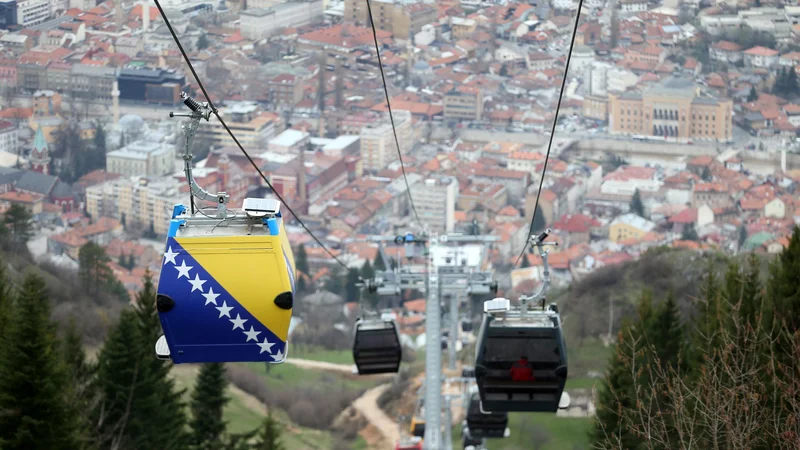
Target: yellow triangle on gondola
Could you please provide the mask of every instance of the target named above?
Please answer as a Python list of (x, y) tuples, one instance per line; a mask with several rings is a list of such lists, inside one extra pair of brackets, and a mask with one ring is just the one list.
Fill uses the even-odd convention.
[(291, 248), (284, 252), (281, 236), (249, 235), (245, 236), (213, 236), (176, 238), (177, 242), (232, 296), (232, 300), (237, 302), (280, 339), (286, 342), (292, 311), (279, 308), (274, 301), (279, 294), (293, 290), (289, 272), (295, 270), (286, 263), (291, 256)]

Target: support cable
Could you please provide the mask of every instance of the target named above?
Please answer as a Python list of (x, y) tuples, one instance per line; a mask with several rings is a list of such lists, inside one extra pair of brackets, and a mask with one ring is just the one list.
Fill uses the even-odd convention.
[(271, 183), (242, 145), (220, 115), (217, 109), (214, 105), (205, 87), (196, 72), (191, 61), (183, 47), (170, 22), (161, 5), (159, 0), (154, 1), (172, 37), (179, 49), (194, 78), (197, 82), (212, 112), (216, 117), (261, 178), (286, 208), (296, 219), (300, 225), (325, 252), (347, 271), (350, 268), (344, 263), (326, 246), (322, 242), (309, 228), (275, 189)]
[(567, 82), (572, 54), (575, 43), (580, 16), (580, 13), (584, 0), (578, 0), (578, 6), (577, 13), (571, 37), (569, 50), (567, 56), (564, 75), (561, 85), (554, 119), (552, 125), (544, 163), (533, 211), (533, 214), (526, 240), (522, 250), (511, 268), (505, 278), (509, 278), (513, 270), (517, 267), (524, 256), (525, 256), (531, 241), (531, 238), (535, 232), (534, 227), (537, 212), (543, 187), (544, 180), (552, 147), (555, 135), (555, 130), (557, 125), (564, 92)]
[(381, 58), (377, 33), (373, 18), (370, 2), (370, 0), (366, 0), (367, 8), (375, 46), (381, 77), (393, 134), (404, 180), (407, 188), (407, 193), (416, 221), (422, 230), (424, 227), (413, 200), (400, 147), (392, 111), (389, 94)]

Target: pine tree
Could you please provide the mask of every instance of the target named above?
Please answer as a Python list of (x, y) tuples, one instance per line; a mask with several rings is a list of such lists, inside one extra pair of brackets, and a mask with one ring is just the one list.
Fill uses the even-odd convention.
[(523, 256), (520, 266), (522, 268), (527, 268), (531, 266), (529, 261), (527, 253)]
[(535, 217), (532, 218), (532, 222), (533, 226), (531, 231), (534, 233), (538, 233), (542, 231), (546, 228), (547, 222), (546, 224), (546, 219), (544, 215), (540, 205), (536, 205), (535, 212), (534, 211)]
[(0, 345), (4, 350), (0, 357), (0, 411), (11, 411), (13, 414), (0, 414), (0, 442), (5, 450), (66, 450), (82, 448), (80, 426), (73, 407), (70, 403), (70, 390), (67, 369), (60, 357), (54, 324), (49, 321), (50, 308), (45, 281), (36, 275), (28, 275), (25, 279), (17, 302)]
[(680, 318), (680, 314), (672, 292), (670, 290), (664, 302), (657, 308), (647, 331), (648, 339), (650, 343), (654, 347), (656, 355), (662, 367), (680, 371), (679, 363), (685, 359), (684, 350), (685, 346), (684, 337), (684, 330)]
[(354, 301), (358, 299), (359, 291), (359, 287), (356, 285), (359, 281), (359, 273), (358, 269), (350, 268), (347, 273), (346, 283), (345, 285), (344, 294), (346, 301)]
[(638, 189), (636, 189), (633, 195), (630, 205), (630, 212), (642, 217), (644, 217), (644, 206), (641, 199), (640, 193)]
[(202, 50), (208, 48), (209, 44), (207, 36), (204, 32), (198, 39), (197, 44), (197, 48), (198, 50)]
[(253, 450), (286, 450), (280, 439), (281, 433), (280, 424), (273, 418), (270, 410), (264, 421), (256, 443), (253, 448)]
[(148, 359), (155, 359), (150, 352), (145, 356), (141, 345), (142, 337), (140, 326), (135, 312), (126, 308), (121, 314), (118, 322), (109, 334), (98, 358), (98, 376), (97, 385), (102, 397), (102, 401), (93, 412), (93, 422), (98, 424), (98, 441), (101, 448), (116, 448), (128, 450), (152, 448), (152, 449), (171, 448), (165, 445), (164, 436), (157, 434), (150, 427), (159, 414), (161, 399), (159, 393), (154, 387), (155, 381), (149, 369)]
[(0, 352), (1, 354), (6, 345), (2, 345), (4, 335), (9, 329), (13, 306), (14, 296), (5, 273), (5, 264), (0, 263)]
[(127, 259), (125, 254), (121, 253), (118, 260), (118, 265), (124, 268), (125, 268), (127, 263)]
[(376, 273), (381, 271), (385, 271), (386, 267), (382, 258), (380, 252), (377, 252), (374, 260), (373, 261), (373, 267)]
[(748, 234), (746, 226), (744, 224), (739, 227), (738, 234), (738, 247), (741, 249), (745, 243), (748, 237)]
[(753, 102), (757, 100), (758, 98), (758, 93), (753, 85), (752, 85), (747, 98), (747, 102)]
[(295, 259), (295, 267), (298, 273), (297, 280), (297, 290), (300, 292), (305, 292), (307, 288), (305, 279), (300, 273), (310, 276), (307, 258), (307, 255), (304, 244), (300, 244), (297, 249), (294, 255)]
[(70, 321), (62, 342), (62, 356), (66, 365), (71, 387), (70, 391), (69, 402), (75, 408), (80, 425), (87, 435), (91, 426), (90, 407), (91, 403), (95, 398), (96, 390), (93, 381), (96, 370), (96, 366), (87, 361), (86, 354), (82, 344), (81, 336), (76, 328), (74, 320)]
[(653, 318), (652, 295), (649, 291), (643, 291), (637, 307), (637, 318), (635, 322), (626, 319), (618, 334), (616, 349), (606, 369), (606, 375), (600, 384), (596, 414), (597, 419), (590, 435), (593, 446), (607, 444), (614, 448), (636, 449), (643, 442), (631, 429), (632, 411), (636, 404), (636, 396), (634, 390), (634, 381), (641, 382), (642, 372), (646, 362), (642, 357), (646, 337), (645, 333)]
[(216, 450), (223, 447), (223, 435), (226, 429), (226, 424), (223, 420), (223, 410), (229, 399), (224, 395), (228, 384), (225, 375), (225, 367), (223, 363), (204, 364), (200, 370), (192, 396), (191, 407), (192, 417), (190, 424), (192, 431), (191, 440), (192, 450)]
[(686, 224), (682, 231), (681, 239), (688, 241), (698, 241), (699, 237), (695, 229), (694, 224)]
[(794, 344), (790, 340), (800, 329), (800, 282), (798, 282), (798, 274), (800, 274), (800, 227), (795, 226), (789, 244), (771, 266), (769, 279), (767, 285), (767, 298), (771, 301), (772, 318), (777, 322), (773, 328), (777, 331), (784, 331), (776, 337), (775, 350), (781, 362), (788, 363), (792, 361), (791, 350)]
[(115, 278), (108, 265), (109, 259), (104, 249), (95, 243), (91, 241), (81, 247), (79, 251), (79, 278), (84, 287), (91, 293), (97, 293), (102, 289), (108, 287)]
[(128, 256), (126, 268), (129, 270), (133, 270), (136, 266), (136, 262), (133, 254), (128, 255)]
[(157, 359), (154, 354), (154, 344), (163, 333), (156, 306), (156, 291), (151, 274), (148, 270), (144, 275), (143, 288), (136, 295), (136, 311), (141, 337), (140, 346), (142, 352), (145, 356), (144, 362), (153, 380), (153, 386), (160, 399), (160, 406), (156, 414), (151, 417), (150, 434), (160, 436), (162, 442), (159, 448), (168, 449), (176, 449), (185, 448), (186, 436), (183, 431), (187, 422), (182, 399), (184, 391), (176, 389), (175, 382), (169, 375), (171, 363)]
[(30, 239), (32, 227), (32, 216), (29, 210), (20, 204), (14, 203), (6, 213), (3, 221), (11, 236), (14, 242), (18, 244), (25, 244)]

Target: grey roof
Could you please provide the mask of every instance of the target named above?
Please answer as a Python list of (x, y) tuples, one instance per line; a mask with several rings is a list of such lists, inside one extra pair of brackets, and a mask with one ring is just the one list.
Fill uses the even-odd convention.
[(72, 186), (62, 181), (58, 180), (54, 188), (51, 193), (52, 196), (59, 197), (68, 197), (76, 195)]
[(51, 192), (58, 179), (57, 177), (33, 171), (25, 171), (24, 173), (17, 182), (15, 186), (16, 189), (35, 193), (43, 195), (49, 195)]
[(97, 76), (108, 77), (112, 77), (116, 78), (116, 69), (112, 67), (93, 66), (89, 65), (81, 64), (74, 64), (72, 67), (72, 73), (79, 75)]
[(745, 120), (750, 121), (760, 121), (765, 119), (761, 112), (755, 111), (757, 112), (751, 112), (745, 115)]
[(10, 168), (0, 167), (0, 185), (9, 184), (13, 184), (17, 182), (24, 175), (24, 171), (18, 169)]
[(666, 78), (648, 90), (648, 94), (671, 97), (692, 98), (695, 96), (695, 89), (696, 85), (693, 80), (687, 78), (670, 76)]

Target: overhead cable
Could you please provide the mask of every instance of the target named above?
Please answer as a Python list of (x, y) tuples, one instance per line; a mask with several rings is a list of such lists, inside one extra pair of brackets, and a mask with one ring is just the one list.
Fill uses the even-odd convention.
[(274, 188), (272, 184), (245, 149), (225, 122), (214, 105), (200, 78), (196, 72), (191, 61), (183, 47), (170, 22), (161, 5), (159, 0), (154, 0), (157, 7), (164, 20), (173, 39), (177, 45), (183, 57), (206, 100), (211, 110), (244, 155), (255, 169), (261, 178), (286, 208), (296, 219), (300, 225), (324, 251), (340, 265), (347, 270), (348, 266), (339, 259), (309, 228), (302, 220), (299, 215), (294, 212), (290, 206)]
[(422, 230), (424, 227), (413, 200), (400, 147), (392, 111), (389, 94), (381, 58), (378, 39), (371, 8), (370, 0), (365, 0), (367, 5), (369, 20), (372, 30), (377, 57), (379, 67), (385, 96), (396, 148), (398, 155), (403, 176), (405, 183), (410, 204), (416, 220)]
[(529, 228), (526, 240), (522, 250), (507, 275), (509, 278), (511, 273), (519, 264), (522, 259), (525, 255), (530, 244), (531, 237), (535, 233), (534, 226), (540, 200), (549, 159), (554, 140), (556, 128), (565, 88), (568, 78), (570, 63), (578, 29), (580, 14), (584, 0), (579, 0), (577, 12), (571, 37), (569, 49), (566, 60), (564, 73), (557, 102), (557, 106), (550, 133), (549, 141), (544, 161), (532, 217)]

